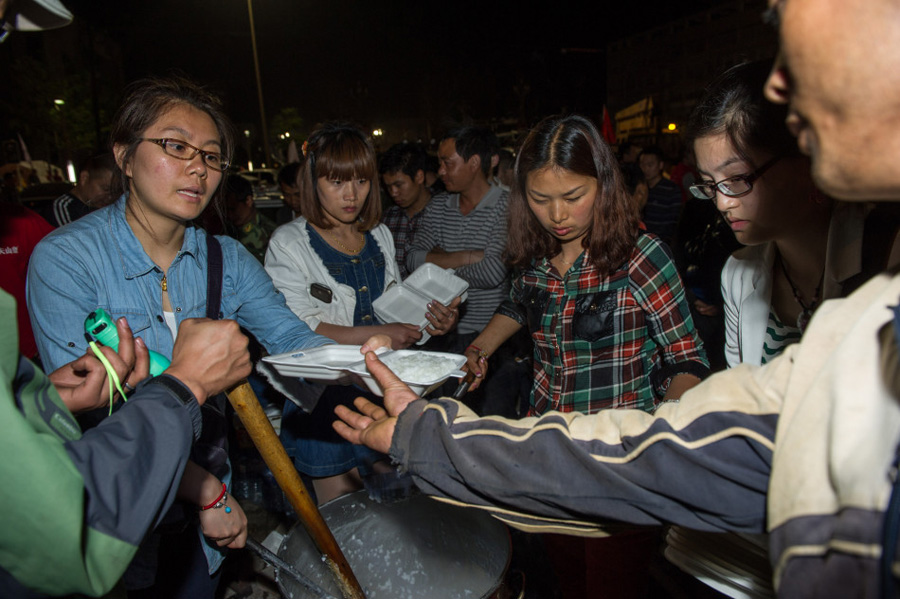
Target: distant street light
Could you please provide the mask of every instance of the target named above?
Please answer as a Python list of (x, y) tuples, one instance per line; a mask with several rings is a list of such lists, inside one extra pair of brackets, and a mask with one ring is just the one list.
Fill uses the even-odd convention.
[(250, 23), (251, 37), (254, 62), (262, 127), (263, 145), (265, 156), (264, 155), (263, 165), (267, 164), (270, 154), (268, 136), (268, 131), (266, 121), (261, 80), (256, 42), (255, 29), (252, 6), (252, 0), (247, 0), (248, 11)]

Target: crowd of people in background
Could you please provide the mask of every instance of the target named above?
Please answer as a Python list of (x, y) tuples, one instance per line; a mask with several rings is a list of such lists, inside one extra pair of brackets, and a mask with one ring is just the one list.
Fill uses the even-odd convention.
[[(490, 128), (468, 124), (449, 128), (431, 148), (405, 141), (378, 152), (363, 128), (348, 122), (323, 122), (310, 133), (299, 161), (277, 166), (281, 206), (262, 208), (254, 185), (231, 160), (235, 141), (220, 99), (198, 82), (176, 75), (133, 82), (111, 123), (110, 148), (85, 160), (71, 189), (35, 210), (22, 206), (6, 181), (0, 206), (0, 306), (8, 321), (2, 351), (8, 436), (31, 449), (32, 466), (65, 480), (66, 510), (53, 523), (72, 538), (56, 544), (21, 521), (0, 545), (0, 588), (17, 597), (29, 592), (102, 594), (121, 579), (129, 597), (216, 597), (227, 550), (244, 546), (248, 532), (229, 447), (229, 412), (221, 392), (248, 375), (280, 427), (280, 441), (320, 504), (363, 487), (374, 493), (387, 472), (403, 487), (479, 506), (524, 529), (543, 532), (539, 542), (513, 535), (513, 558), (553, 579), (555, 597), (646, 597), (649, 563), (666, 544), (665, 523), (684, 527), (680, 540), (716, 533), (723, 564), (740, 559), (746, 542), (771, 555), (773, 588), (789, 596), (875, 596), (843, 585), (869, 585), (881, 560), (881, 588), (891, 590), (898, 530), (884, 514), (900, 492), (886, 473), (896, 461), (896, 319), (884, 306), (897, 301), (896, 282), (876, 274), (897, 265), (898, 212), (887, 206), (841, 199), (880, 199), (896, 182), (850, 190), (834, 158), (835, 139), (791, 135), (804, 126), (787, 107), (793, 85), (803, 92), (818, 85), (793, 37), (781, 60), (737, 64), (710, 82), (691, 115), (683, 145), (672, 148), (626, 140), (610, 147), (590, 117), (558, 114), (527, 125), (519, 143), (504, 149)], [(384, 398), (355, 385), (313, 384), (272, 371), (260, 356), (332, 345), (356, 346), (388, 393)], [(464, 354), (469, 392), (450, 401), (460, 382), (453, 378), (422, 401), (396, 380), (370, 354), (381, 347)], [(373, 304), (425, 264), (445, 269), (467, 283), (466, 297), (426, 305), (425, 324), (380, 321)], [(88, 350), (83, 318), (101, 306), (114, 317), (121, 347)], [(4, 465), (16, 509), (47, 505), (26, 472)], [(855, 573), (833, 588), (830, 557), (832, 535)], [(149, 378), (148, 348), (172, 362), (165, 374)], [(815, 499), (803, 504), (787, 487), (793, 479)], [(608, 519), (636, 525), (603, 535)], [(865, 398), (844, 406), (859, 379)], [(62, 564), (55, 576), (42, 576), (47, 559)], [(802, 546), (812, 558), (800, 565), (792, 551)], [(786, 18), (787, 2), (771, 8)]]

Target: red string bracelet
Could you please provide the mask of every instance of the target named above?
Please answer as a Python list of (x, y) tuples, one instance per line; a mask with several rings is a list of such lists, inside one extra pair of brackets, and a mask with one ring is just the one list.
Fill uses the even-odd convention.
[(205, 506), (201, 507), (201, 511), (209, 510), (216, 507), (225, 495), (227, 490), (227, 486), (224, 482), (222, 485), (222, 491), (220, 495), (211, 503)]
[(477, 351), (479, 357), (482, 358), (486, 358), (488, 357), (488, 353), (479, 347), (472, 344), (470, 344), (466, 349), (465, 351), (468, 351), (469, 349), (473, 349)]

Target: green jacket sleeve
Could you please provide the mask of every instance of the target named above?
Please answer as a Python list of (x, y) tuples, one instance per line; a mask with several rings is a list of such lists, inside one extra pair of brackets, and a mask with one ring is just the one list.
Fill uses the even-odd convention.
[[(116, 584), (145, 534), (157, 523), (173, 501), (193, 437), (194, 415), (199, 423), (199, 406), (192, 400), (184, 404), (170, 389), (146, 382), (118, 412), (83, 435), (46, 375), (17, 353), (15, 328), (4, 326), (0, 347), (0, 446), (2, 483), (0, 490), (0, 582), (3, 587), (20, 585), (30, 590), (55, 595), (78, 593), (101, 596)], [(0, 317), (5, 322), (16, 322), (6, 314), (13, 298), (0, 293)]]

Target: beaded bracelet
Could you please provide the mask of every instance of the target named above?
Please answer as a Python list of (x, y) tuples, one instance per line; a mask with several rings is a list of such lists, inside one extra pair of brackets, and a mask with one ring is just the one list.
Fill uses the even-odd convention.
[(220, 495), (211, 503), (205, 506), (201, 507), (201, 511), (205, 511), (211, 509), (216, 509), (224, 507), (227, 514), (231, 513), (232, 509), (226, 505), (228, 497), (227, 494), (227, 486), (224, 482), (222, 485), (222, 491)]

